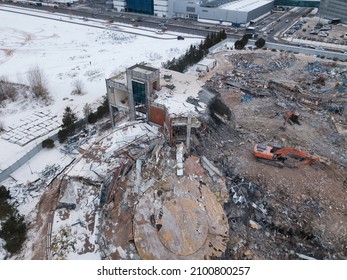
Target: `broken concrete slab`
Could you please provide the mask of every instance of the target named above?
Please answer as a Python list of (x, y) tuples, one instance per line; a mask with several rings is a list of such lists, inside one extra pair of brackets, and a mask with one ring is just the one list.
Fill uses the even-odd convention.
[[(155, 186), (147, 191), (141, 198), (136, 207), (136, 211), (134, 217), (134, 238), (137, 249), (142, 259), (207, 259), (220, 256), (226, 248), (226, 242), (228, 234), (228, 223), (221, 205), (217, 201), (215, 196), (206, 185), (201, 185), (198, 179), (184, 177), (168, 190), (164, 191), (163, 187), (157, 191)], [(168, 179), (168, 185), (171, 185), (176, 181)]]
[(201, 164), (208, 172), (211, 177), (214, 177), (212, 176), (217, 175), (221, 177), (223, 176), (223, 173), (216, 167), (204, 156), (202, 156), (201, 159)]

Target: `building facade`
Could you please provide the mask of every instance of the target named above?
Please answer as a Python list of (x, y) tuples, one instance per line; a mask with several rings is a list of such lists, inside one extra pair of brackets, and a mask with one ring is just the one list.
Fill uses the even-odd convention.
[[(130, 120), (143, 119), (150, 119), (150, 102), (152, 94), (156, 91), (160, 89), (160, 80), (159, 69), (147, 65), (137, 64), (126, 69), (126, 73), (121, 73), (119, 75), (106, 80), (106, 84), (111, 116), (115, 114), (115, 110), (119, 111), (128, 112)], [(112, 117), (112, 124), (114, 127), (114, 122)]]
[(268, 13), (272, 10), (274, 4), (274, 0), (214, 0), (210, 1), (204, 0), (203, 1), (199, 0), (113, 0), (114, 9), (119, 12), (128, 12), (151, 15), (162, 18), (171, 18), (173, 17), (212, 21), (220, 23), (232, 23), (236, 25), (241, 24), (245, 24), (252, 20), (259, 18)]
[(318, 8), (320, 4), (320, 0), (275, 0), (274, 3), (275, 6), (287, 6), (304, 7), (313, 7)]
[(169, 8), (171, 0), (113, 0), (113, 8), (118, 12), (127, 12), (134, 13), (151, 15), (159, 17), (164, 18), (168, 17), (169, 12)]
[(127, 10), (128, 12), (145, 14), (152, 15), (154, 14), (154, 9), (153, 0), (128, 0), (126, 1), (127, 5)]
[(347, 1), (345, 0), (321, 0), (320, 6), (319, 8), (319, 12), (322, 17), (329, 19), (340, 18), (342, 23), (347, 23)]

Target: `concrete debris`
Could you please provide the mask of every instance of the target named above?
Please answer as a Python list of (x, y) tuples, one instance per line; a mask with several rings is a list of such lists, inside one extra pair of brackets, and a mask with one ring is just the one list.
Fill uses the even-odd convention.
[(296, 254), (297, 256), (302, 259), (309, 260), (316, 260), (316, 258), (310, 257), (303, 254), (297, 253)]
[(184, 148), (184, 144), (182, 143), (176, 145), (176, 158), (177, 176), (183, 176), (184, 166), (183, 160)]
[(60, 169), (60, 165), (58, 164), (55, 164), (51, 165), (46, 165), (45, 169), (40, 173), (41, 177), (45, 178), (48, 179), (46, 178), (51, 178), (55, 176), (59, 170)]
[(256, 222), (252, 220), (249, 220), (249, 222), (250, 226), (254, 229), (258, 229), (256, 230), (262, 229), (262, 226)]
[(57, 209), (62, 208), (71, 209), (75, 209), (76, 207), (76, 199), (77, 199), (73, 184), (71, 182), (69, 183), (68, 183), (62, 197), (58, 202), (57, 205)]
[(141, 177), (141, 171), (142, 161), (141, 159), (137, 159), (136, 162), (136, 176), (134, 190), (135, 192), (140, 193)]
[(201, 162), (202, 166), (206, 169), (211, 177), (215, 176), (213, 175), (219, 175), (217, 176), (222, 177), (223, 175), (223, 173), (217, 168), (204, 156), (201, 157)]

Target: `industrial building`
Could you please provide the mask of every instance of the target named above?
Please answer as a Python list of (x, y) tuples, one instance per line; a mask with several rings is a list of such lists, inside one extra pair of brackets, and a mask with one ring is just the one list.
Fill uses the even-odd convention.
[(114, 9), (119, 12), (129, 12), (152, 15), (163, 18), (171, 18), (173, 17), (194, 19), (204, 21), (213, 21), (219, 23), (231, 23), (235, 25), (244, 24), (263, 16), (271, 11), (274, 4), (274, 0), (216, 0), (210, 1), (188, 0), (113, 0)]
[(213, 1), (205, 2), (195, 1), (175, 0), (173, 4), (173, 14), (169, 16), (196, 19), (200, 21), (212, 21), (220, 23), (230, 23), (236, 26), (250, 22), (248, 21), (254, 20), (270, 12), (273, 7), (273, 0), (262, 0), (258, 1), (254, 0), (218, 1)]
[(329, 19), (339, 18), (343, 23), (347, 23), (347, 1), (345, 0), (321, 0), (319, 11), (320, 16)]

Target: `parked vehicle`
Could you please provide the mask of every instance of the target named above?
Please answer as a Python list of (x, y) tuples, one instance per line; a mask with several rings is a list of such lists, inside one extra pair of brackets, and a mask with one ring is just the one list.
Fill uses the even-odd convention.
[(331, 20), (327, 23), (332, 24), (339, 24), (341, 20), (339, 19), (341, 18), (336, 18)]

